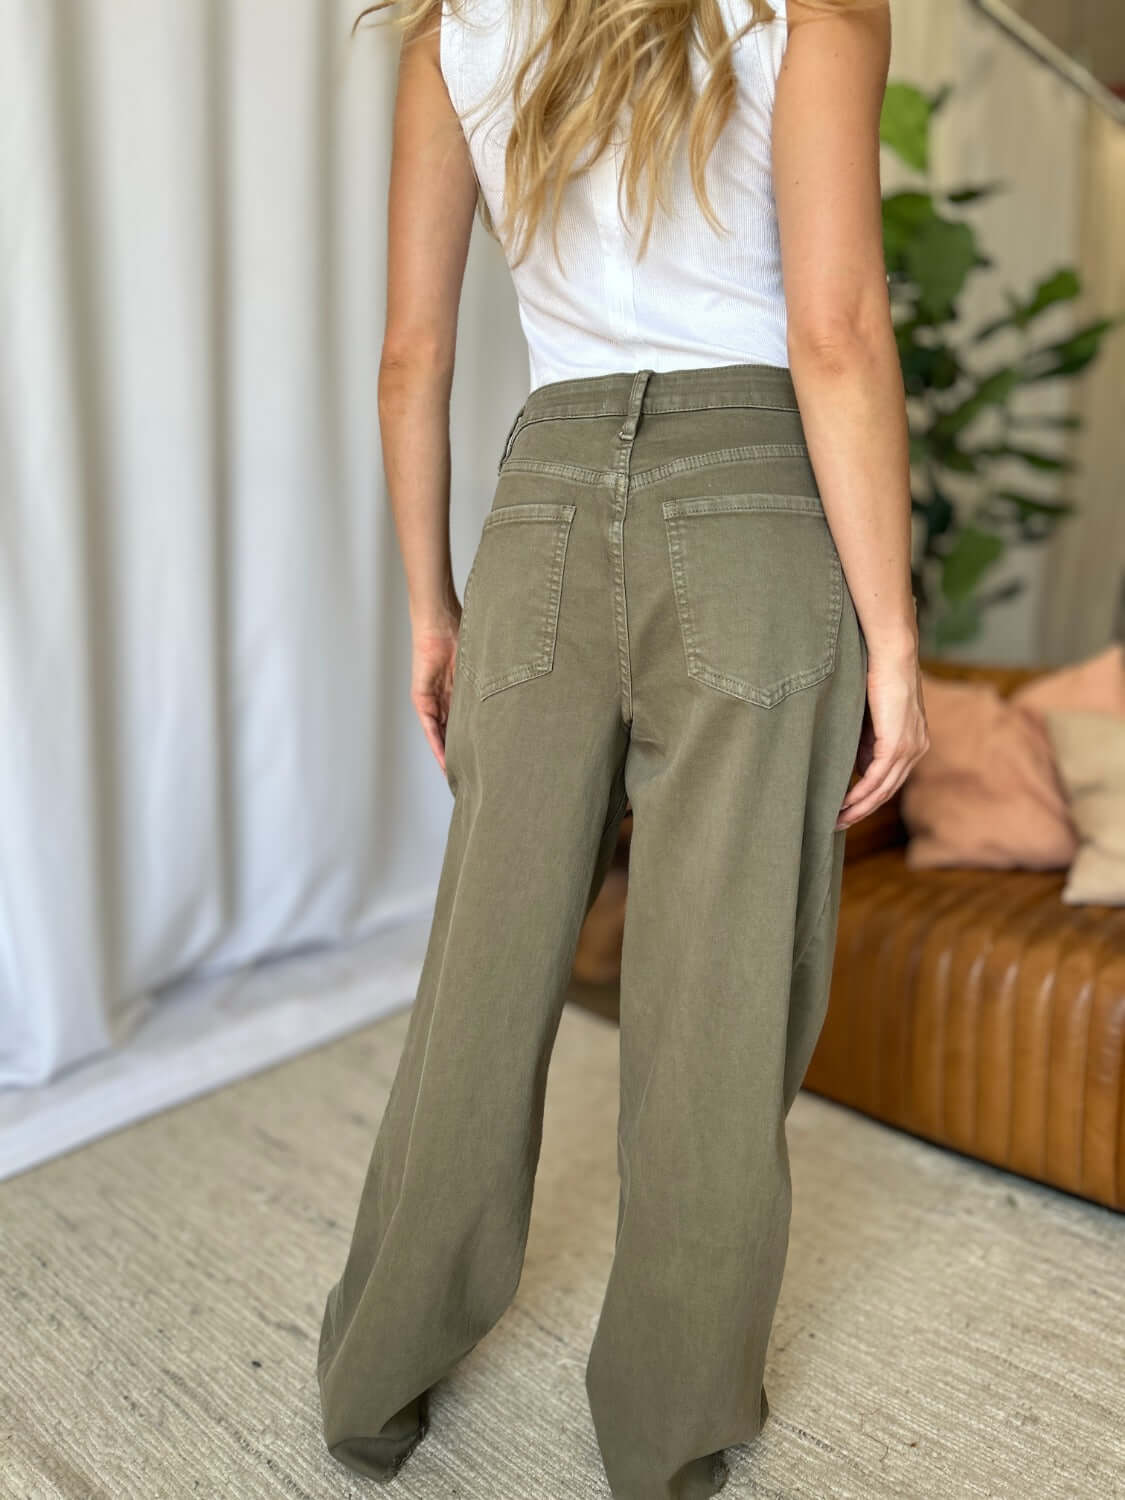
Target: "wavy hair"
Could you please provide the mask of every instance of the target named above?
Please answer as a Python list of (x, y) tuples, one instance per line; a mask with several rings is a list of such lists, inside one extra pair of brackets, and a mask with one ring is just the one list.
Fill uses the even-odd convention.
[[(623, 160), (620, 187), (624, 187), (629, 219), (638, 211), (642, 177), (647, 179), (648, 193), (639, 255), (644, 255), (657, 207), (666, 208), (667, 170), (682, 133), (687, 130), (691, 184), (704, 214), (714, 228), (722, 230), (704, 183), (705, 164), (735, 105), (737, 80), (731, 58), (734, 45), (757, 24), (769, 24), (777, 14), (768, 0), (744, 0), (749, 20), (731, 35), (726, 29), (718, 0), (545, 0), (545, 21), (516, 65), (509, 85), (504, 72), (479, 106), (484, 118), (506, 88), (514, 118), (505, 149), (504, 216), (496, 226), (478, 181), (477, 211), (487, 232), (507, 244), (510, 264), (521, 262), (542, 219), (549, 214), (556, 258), (558, 216), (566, 183), (601, 156), (625, 107), (631, 107), (631, 126)], [(432, 15), (440, 25), (441, 0), (403, 0), (403, 11), (392, 19), (409, 45)], [(826, 15), (887, 4), (885, 0), (803, 0)], [(697, 96), (690, 67), (692, 46), (698, 44), (708, 65)], [(472, 0), (447, 0), (451, 11), (468, 24)], [(352, 36), (363, 18), (398, 1), (377, 0), (356, 15)]]

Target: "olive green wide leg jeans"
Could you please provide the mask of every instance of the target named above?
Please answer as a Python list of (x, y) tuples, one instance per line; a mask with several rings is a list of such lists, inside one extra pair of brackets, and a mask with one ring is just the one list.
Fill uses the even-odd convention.
[(755, 1439), (768, 1412), (762, 1372), (788, 1245), (792, 1186), (784, 1125), (823, 1023), (835, 940), (846, 834), (833, 828), (853, 770), (865, 701), (867, 651), (814, 478), (788, 370), (735, 363), (695, 369), (618, 372), (539, 385), (515, 415), (467, 583), (445, 754), (454, 804), (429, 943), (397, 1073), (373, 1148), (346, 1263), (325, 1305), (318, 1364), (325, 1442), (346, 1467), (389, 1479), (428, 1430), (428, 1392), (500, 1319), (520, 1281), (540, 1146), (547, 1071), (582, 922), (609, 862), (627, 797), (634, 814), (620, 989), (619, 1207), (614, 1258), (585, 1374), (596, 1437), (614, 1500), (677, 1500), (714, 1495), (728, 1476), (722, 1449)]

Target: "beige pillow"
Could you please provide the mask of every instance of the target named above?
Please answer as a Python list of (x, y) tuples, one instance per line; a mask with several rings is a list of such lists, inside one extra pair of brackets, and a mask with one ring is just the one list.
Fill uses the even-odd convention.
[(904, 856), (908, 868), (963, 866), (1006, 868), (1067, 868), (1077, 851), (1078, 841), (1044, 727), (1036, 717), (1005, 699), (990, 683), (947, 680), (922, 673), (922, 689), (931, 745), (914, 767), (901, 788), (900, 811), (910, 837)]
[(1041, 719), (1045, 712), (1052, 710), (1088, 710), (1125, 715), (1125, 643), (1116, 642), (1081, 661), (1038, 675), (1012, 692), (1008, 701), (1030, 711)]
[(1080, 842), (1061, 897), (1068, 904), (1098, 904), (1125, 905), (1125, 715), (1091, 710), (1047, 710), (1044, 719)]

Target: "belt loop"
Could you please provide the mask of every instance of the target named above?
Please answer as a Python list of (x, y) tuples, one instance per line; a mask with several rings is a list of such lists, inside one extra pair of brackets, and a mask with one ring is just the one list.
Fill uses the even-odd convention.
[(510, 426), (502, 451), (497, 470), (498, 474), (509, 455), (518, 426), (526, 408), (526, 401), (518, 410)]
[(647, 369), (640, 369), (634, 375), (629, 396), (625, 419), (617, 435), (620, 440), (625, 441), (632, 439), (636, 431), (649, 378), (654, 371)]

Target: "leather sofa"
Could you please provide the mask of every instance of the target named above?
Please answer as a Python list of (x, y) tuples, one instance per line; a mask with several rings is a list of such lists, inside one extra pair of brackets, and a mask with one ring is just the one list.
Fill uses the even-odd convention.
[[(916, 1136), (1121, 1211), (1125, 1209), (1125, 907), (1067, 905), (1060, 899), (1067, 872), (955, 868), (909, 871), (903, 858), (907, 835), (896, 797), (848, 831), (835, 961), (826, 1020), (805, 1080), (806, 1088)], [(575, 966), (577, 979), (609, 980), (615, 936), (619, 947), (631, 818), (626, 818), (617, 855), (584, 927)], [(1039, 670), (923, 659), (923, 669), (934, 676), (992, 681), (1005, 695)]]
[[(846, 834), (845, 874), (828, 1013), (804, 1087), (920, 1137), (1117, 1209), (1125, 1206), (1125, 908), (1065, 905), (1060, 898), (1067, 872), (954, 868), (910, 871), (903, 860), (907, 836), (895, 797)], [(925, 660), (923, 670), (935, 676), (992, 681), (1004, 695), (1037, 671)]]

